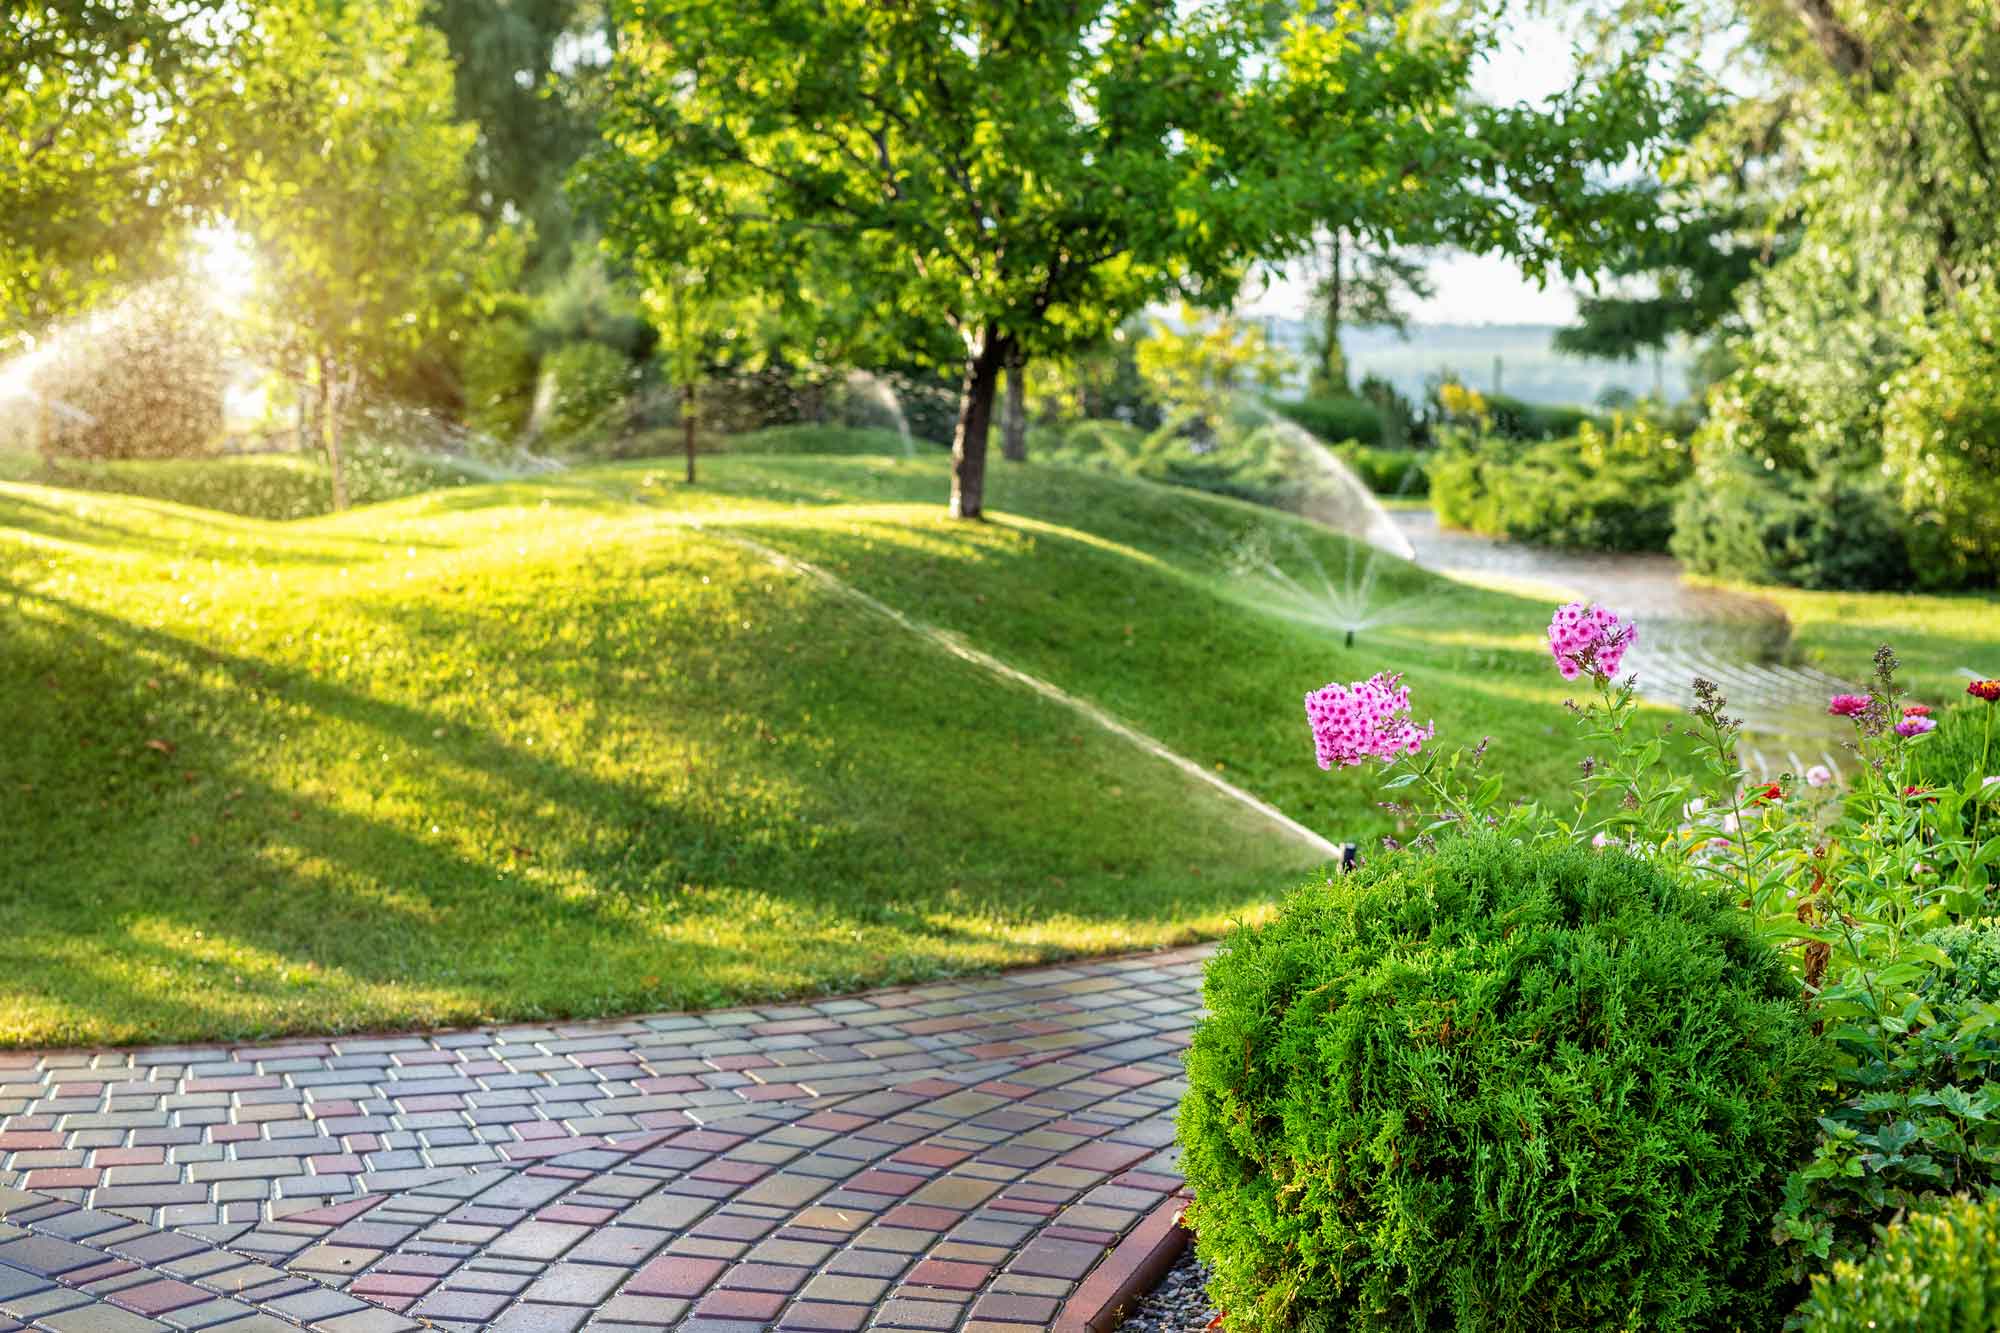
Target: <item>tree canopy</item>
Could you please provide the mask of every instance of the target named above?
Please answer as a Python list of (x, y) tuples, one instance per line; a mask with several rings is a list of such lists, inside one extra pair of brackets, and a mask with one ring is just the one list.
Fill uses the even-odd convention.
[(216, 198), (229, 177), (234, 148), (235, 82), (247, 59), (244, 9), (225, 0), (169, 0), (140, 6), (109, 0), (24, 0), (0, 8), (0, 233), (0, 341), (88, 305), (113, 286), (149, 277), (170, 260), (175, 242)]
[(633, 0), (622, 7), (604, 153), (588, 168), (614, 244), (644, 269), (648, 255), (718, 274), (747, 272), (809, 307), (829, 288), (867, 294), (843, 312), (856, 321), (939, 322), (954, 332), (963, 372), (951, 505), (963, 517), (981, 512), (986, 437), (998, 373), (1011, 357), (1057, 355), (1101, 337), (1145, 304), (1176, 294), (1226, 302), (1249, 266), (1297, 253), (1330, 221), (1375, 238), (1407, 237), (1510, 250), (1535, 269), (1579, 264), (1607, 230), (1638, 218), (1635, 201), (1592, 174), (1659, 131), (1660, 114), (1637, 78), (1609, 77), (1546, 112), (1464, 105), (1471, 61), (1491, 31), (1350, 6), (1305, 7), (1285, 19), (1249, 0), (1102, 0), (1088, 4), (950, 0), (899, 6), (819, 0)]

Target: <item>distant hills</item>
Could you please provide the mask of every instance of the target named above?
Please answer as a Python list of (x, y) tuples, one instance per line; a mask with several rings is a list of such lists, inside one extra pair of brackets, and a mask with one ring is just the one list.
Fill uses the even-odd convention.
[[(1386, 330), (1348, 330), (1342, 338), (1356, 381), (1369, 373), (1388, 379), (1402, 393), (1419, 399), (1429, 380), (1450, 372), (1475, 389), (1501, 391), (1534, 403), (1595, 405), (1607, 389), (1623, 389), (1637, 396), (1659, 392), (1670, 402), (1689, 397), (1687, 379), (1691, 358), (1685, 346), (1667, 352), (1657, 369), (1650, 358), (1632, 364), (1589, 360), (1558, 354), (1553, 345), (1555, 325), (1529, 324), (1412, 324), (1406, 339)], [(1303, 360), (1312, 326), (1295, 319), (1264, 317), (1259, 320), (1274, 343), (1290, 349)]]

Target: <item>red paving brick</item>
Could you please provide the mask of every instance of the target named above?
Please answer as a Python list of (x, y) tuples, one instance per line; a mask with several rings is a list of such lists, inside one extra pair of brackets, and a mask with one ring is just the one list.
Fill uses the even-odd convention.
[(647, 1296), (692, 1297), (702, 1293), (728, 1268), (728, 1264), (718, 1259), (683, 1256), (666, 1256), (652, 1261), (638, 1271), (623, 1289), (627, 1294)]
[[(1079, 1227), (1060, 1219), (1098, 1185), (1170, 1200), (1183, 1186), (1170, 1167), (1173, 1074), (1198, 1010), (1198, 950), (1097, 968), (1090, 964), (913, 988), (733, 1021), (718, 1015), (244, 1048), (8, 1056), (0, 1083), (40, 1082), (44, 1097), (135, 1113), (117, 1146), (99, 1146), (53, 1114), (0, 1114), (0, 1174), (121, 1210), (102, 1224), (66, 1225), (60, 1198), (9, 1216), (48, 1219), (50, 1247), (62, 1236), (131, 1235), (132, 1218), (151, 1220), (127, 1258), (64, 1239), (51, 1251), (81, 1282), (141, 1278), (111, 1299), (149, 1317), (227, 1296), (254, 1305), (306, 1292), (331, 1274), (350, 1296), (434, 1325), (570, 1329), (586, 1311), (618, 1308), (634, 1322), (847, 1333), (868, 1327), (1034, 1329), (1074, 1315), (1062, 1303), (1120, 1236), (1107, 1229), (1139, 1207), (1108, 1202)], [(297, 1274), (229, 1288), (238, 1257), (209, 1262), (206, 1224), (248, 1226), (243, 1253)], [(213, 1110), (191, 1126), (162, 1108), (169, 1097), (206, 1094)], [(75, 1152), (72, 1166), (7, 1160), (24, 1152)], [(542, 1266), (513, 1276), (508, 1262), (473, 1267), (479, 1255)], [(104, 1186), (104, 1172), (123, 1168), (143, 1180)], [(1060, 1185), (1019, 1178), (1049, 1168)], [(156, 1265), (198, 1259), (169, 1276)], [(327, 1193), (296, 1200), (298, 1185)]]

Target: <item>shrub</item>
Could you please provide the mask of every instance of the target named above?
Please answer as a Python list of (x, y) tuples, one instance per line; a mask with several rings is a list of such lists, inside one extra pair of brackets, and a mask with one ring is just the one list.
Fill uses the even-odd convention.
[(864, 427), (795, 425), (774, 427), (728, 438), (723, 447), (724, 452), (735, 454), (887, 455), (900, 456), (915, 449), (930, 455), (936, 452), (930, 441), (907, 440), (899, 431)]
[(1765, 1238), (1786, 1171), (1808, 1144), (1823, 1064), (1784, 964), (1722, 900), (1624, 855), (1475, 835), (1365, 864), (1356, 874), (1302, 887), (1267, 927), (1238, 930), (1207, 969), (1207, 1018), (1193, 1039), (1179, 1131), (1200, 1248), (1232, 1330), (1346, 1329), (1481, 1330), (1772, 1327), (1787, 1295), (1778, 1252)]
[(1371, 491), (1382, 495), (1419, 497), (1429, 494), (1430, 485), (1425, 456), (1414, 450), (1371, 446), (1350, 440), (1332, 446), (1333, 451)]
[(1892, 379), (1883, 422), (1884, 466), (1899, 479), (1897, 497), (1910, 523), (1916, 581), (1930, 587), (1991, 586), (2000, 581), (2000, 288), (1986, 287), (1967, 293), (1948, 314), (1916, 337), (1917, 362)]
[(1375, 403), (1351, 396), (1338, 396), (1269, 401), (1269, 406), (1274, 411), (1328, 443), (1351, 440), (1365, 445), (1380, 445), (1383, 439), (1383, 412)]
[(1505, 394), (1483, 394), (1492, 431), (1508, 438), (1530, 440), (1551, 439), (1575, 435), (1588, 426), (1603, 429), (1606, 424), (1604, 416), (1584, 408), (1566, 405), (1534, 404)]
[(1908, 587), (1910, 563), (1900, 518), (1886, 491), (1871, 478), (1830, 473), (1816, 478), (1734, 461), (1697, 467), (1694, 483), (1684, 488), (1673, 513), (1671, 550), (1694, 572), (1709, 576), (1820, 589), (1898, 589)]
[(640, 374), (629, 356), (600, 342), (578, 341), (562, 344), (543, 358), (541, 373), (545, 382), (546, 408), (537, 404), (538, 425), (542, 434), (559, 445), (601, 431), (611, 424), (616, 408), (639, 388)]
[(1542, 545), (1600, 550), (1665, 550), (1671, 535), (1674, 495), (1688, 468), (1686, 449), (1678, 441), (1642, 420), (1621, 420), (1608, 435), (1587, 424), (1573, 437), (1523, 445), (1490, 437), (1447, 445), (1430, 469), (1431, 492), (1441, 521), (1455, 527)]
[(2000, 712), (2000, 705), (1963, 697), (1936, 715), (1937, 728), (1922, 745), (1911, 747), (1907, 781), (1929, 787), (1960, 784), (1974, 774), (1984, 777), (2000, 769), (2000, 726), (1995, 726), (1995, 715)]
[(1836, 1263), (1831, 1276), (1815, 1277), (1811, 1297), (1800, 1311), (1804, 1333), (1986, 1333), (2000, 1325), (2000, 1198), (1957, 1198), (1937, 1207), (1914, 1213), (1887, 1229), (1879, 1245), (1864, 1261)]

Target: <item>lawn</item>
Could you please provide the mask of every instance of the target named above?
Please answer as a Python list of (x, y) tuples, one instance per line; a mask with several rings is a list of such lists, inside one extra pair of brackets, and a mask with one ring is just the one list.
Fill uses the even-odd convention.
[(1934, 703), (1949, 703), (1961, 696), (1970, 675), (2000, 676), (2000, 594), (1941, 595), (1825, 592), (1799, 589), (1759, 587), (1755, 591), (1782, 606), (1794, 627), (1794, 642), (1806, 660), (1836, 674), (1859, 680), (1870, 670), (1873, 652), (1884, 643), (1892, 646), (1905, 666), (1900, 675), (1915, 694)]
[[(462, 485), (322, 518), (278, 523), (128, 496), (0, 484), (0, 728), (8, 829), (0, 848), (0, 920), (14, 965), (0, 976), (0, 1042), (31, 1045), (168, 1040), (579, 1016), (795, 996), (1210, 936), (1267, 906), (1318, 858), (1308, 847), (1168, 765), (746, 547), (739, 536), (812, 562), (901, 611), (1094, 702), (1333, 838), (1370, 844), (1395, 826), (1371, 773), (1316, 770), (1298, 700), (1324, 681), (1401, 669), (1447, 747), (1487, 736), (1519, 792), (1559, 783), (1578, 758), (1540, 633), (1547, 607), (1351, 555), (1344, 541), (1267, 510), (1184, 490), (1048, 466), (998, 468), (985, 525), (943, 519), (943, 459), (834, 453), (705, 456), (700, 486), (683, 486), (677, 460), (598, 467), (502, 485)], [(1379, 621), (1348, 647), (1329, 616), (1341, 601)], [(1317, 589), (1326, 570), (1331, 598), (1301, 598), (1273, 569)], [(1231, 556), (1246, 547), (1269, 555), (1261, 575)]]

